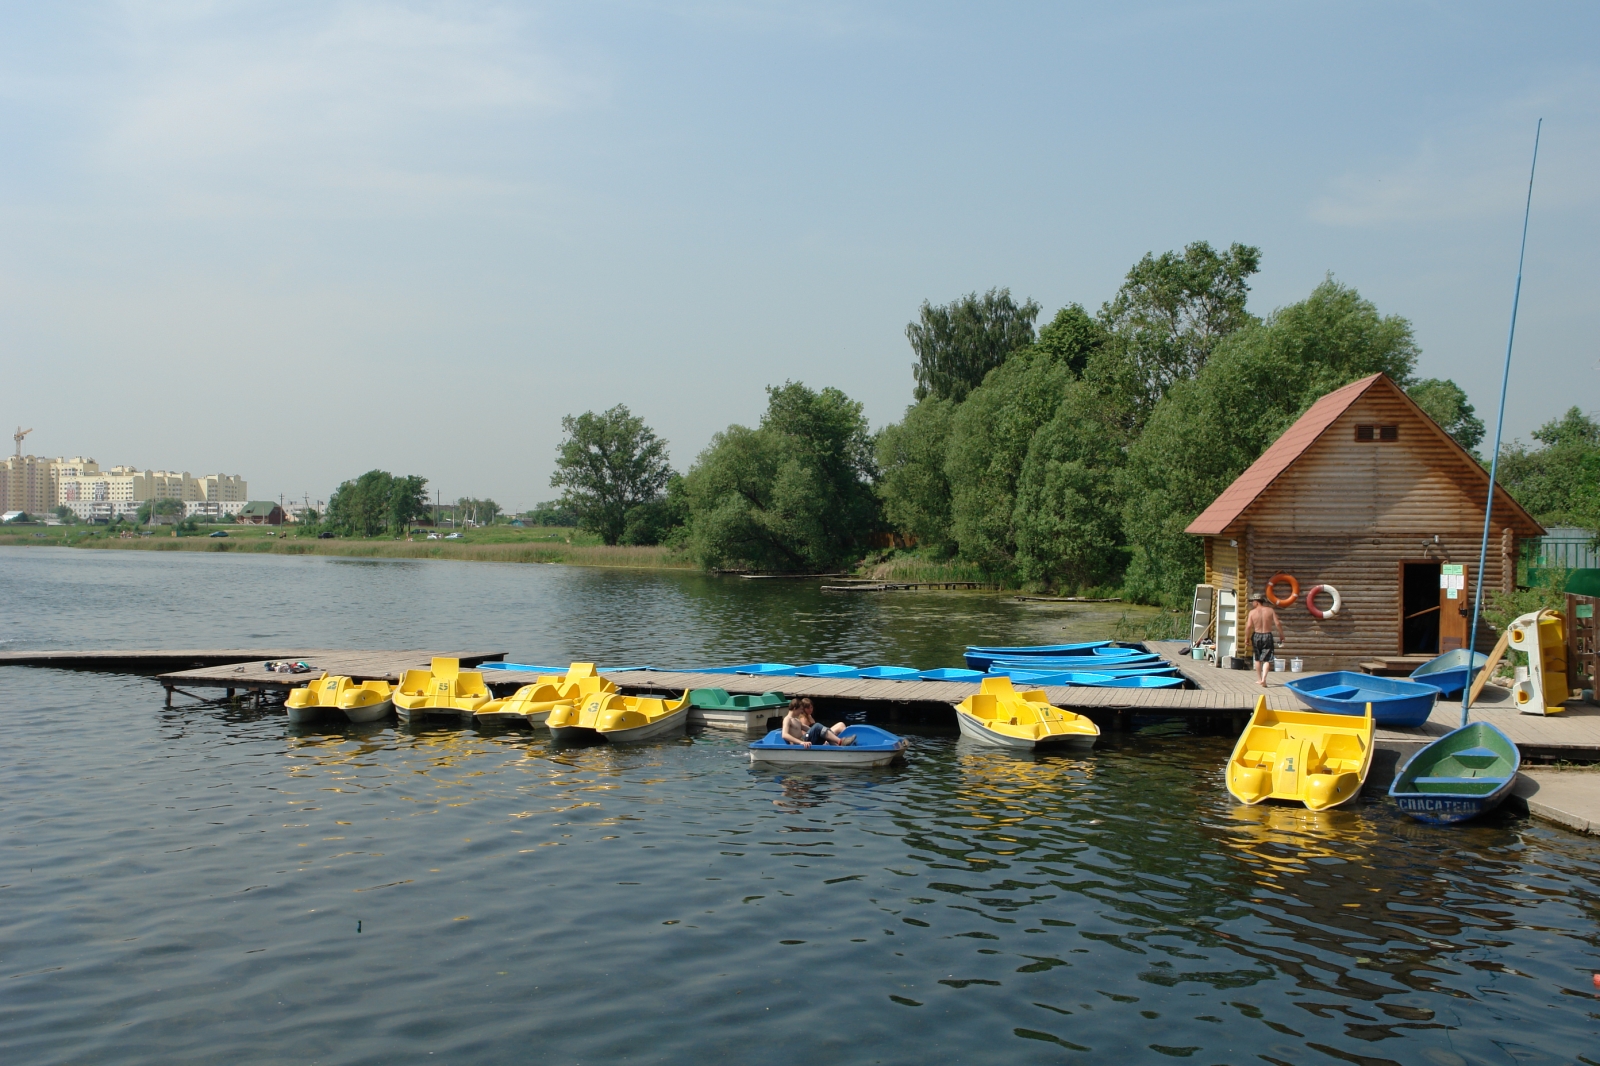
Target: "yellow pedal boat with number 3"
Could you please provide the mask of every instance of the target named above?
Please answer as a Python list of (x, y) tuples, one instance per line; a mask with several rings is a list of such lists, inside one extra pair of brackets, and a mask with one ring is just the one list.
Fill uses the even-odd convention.
[(566, 740), (602, 739), (614, 743), (636, 742), (683, 733), (687, 722), (689, 707), (689, 694), (686, 690), (678, 700), (670, 701), (661, 698), (624, 696), (614, 692), (595, 693), (576, 703), (563, 703), (551, 711), (546, 722), (554, 738)]
[(427, 714), (470, 714), (490, 702), (492, 696), (484, 682), (480, 671), (470, 670), (462, 671), (458, 658), (433, 658), (429, 670), (414, 669), (405, 672), (393, 694), (393, 704), (400, 719), (409, 719)]
[(325, 674), (305, 686), (291, 690), (286, 698), (286, 708), (290, 722), (306, 724), (325, 711), (341, 713), (352, 723), (369, 723), (386, 717), (392, 709), (393, 686), (384, 680), (357, 682), (347, 676)]
[(617, 692), (617, 685), (600, 676), (594, 663), (572, 663), (565, 675), (539, 675), (535, 683), (521, 686), (511, 696), (493, 700), (473, 713), (476, 720), (507, 721), (520, 717), (532, 726), (545, 724), (552, 711), (563, 706), (570, 707), (593, 695)]
[(1371, 767), (1374, 727), (1370, 702), (1364, 716), (1268, 709), (1265, 696), (1259, 696), (1249, 724), (1239, 738), (1227, 767), (1227, 788), (1241, 802), (1251, 806), (1270, 799), (1302, 802), (1309, 810), (1323, 810), (1343, 805), (1358, 796)]
[(1041, 746), (1090, 747), (1098, 740), (1100, 733), (1094, 722), (1084, 716), (1052, 706), (1043, 689), (1015, 690), (1009, 676), (983, 677), (979, 691), (956, 705), (959, 728), (962, 736), (983, 744), (1017, 750), (1030, 750)]

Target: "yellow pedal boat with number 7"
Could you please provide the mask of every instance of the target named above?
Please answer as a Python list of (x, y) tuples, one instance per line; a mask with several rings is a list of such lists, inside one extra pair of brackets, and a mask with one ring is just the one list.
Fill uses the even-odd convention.
[(552, 710), (546, 722), (554, 738), (566, 740), (602, 739), (612, 743), (636, 742), (683, 733), (687, 722), (689, 707), (689, 694), (686, 690), (678, 700), (670, 701), (661, 698), (625, 696), (615, 692), (595, 693), (576, 703), (563, 703)]
[(324, 673), (321, 677), (289, 692), (285, 704), (290, 721), (299, 724), (309, 723), (323, 711), (341, 713), (351, 723), (368, 723), (385, 718), (392, 709), (393, 686), (385, 681), (371, 681), (357, 682), (348, 676), (336, 675), (331, 676)]
[(1270, 709), (1264, 695), (1259, 697), (1249, 723), (1240, 737), (1227, 765), (1227, 788), (1241, 802), (1251, 806), (1270, 799), (1302, 802), (1309, 810), (1323, 810), (1343, 805), (1358, 796), (1371, 766), (1375, 725), (1370, 702), (1364, 716)]
[(430, 713), (451, 714), (470, 714), (491, 701), (492, 697), (479, 670), (461, 670), (458, 658), (433, 658), (429, 670), (413, 669), (404, 673), (393, 694), (393, 702), (397, 715), (404, 720)]
[(983, 744), (1016, 750), (1029, 750), (1044, 746), (1090, 747), (1099, 739), (1099, 728), (1087, 717), (1052, 706), (1043, 689), (1015, 690), (1008, 675), (982, 678), (979, 691), (956, 705), (959, 728), (962, 736)]
[(475, 719), (506, 721), (519, 717), (531, 725), (545, 724), (551, 712), (559, 707), (573, 705), (592, 695), (617, 692), (617, 685), (600, 676), (594, 663), (571, 663), (566, 675), (539, 675), (537, 682), (519, 687), (511, 696), (493, 700), (473, 713)]

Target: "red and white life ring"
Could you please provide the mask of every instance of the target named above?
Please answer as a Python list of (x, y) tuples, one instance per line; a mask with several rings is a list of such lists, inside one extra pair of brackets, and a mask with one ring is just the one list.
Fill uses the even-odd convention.
[[(1319, 584), (1311, 587), (1306, 594), (1305, 601), (1307, 609), (1313, 617), (1319, 620), (1335, 616), (1339, 613), (1342, 605), (1342, 599), (1337, 589), (1331, 585)], [(1313, 600), (1319, 592), (1327, 592), (1331, 599), (1331, 604), (1325, 611), (1318, 608)]]

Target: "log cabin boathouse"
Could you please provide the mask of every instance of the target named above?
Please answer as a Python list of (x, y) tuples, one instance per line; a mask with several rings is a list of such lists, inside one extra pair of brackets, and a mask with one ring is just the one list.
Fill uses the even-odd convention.
[[(1194, 634), (1206, 627), (1217, 637), (1219, 658), (1250, 654), (1239, 644), (1249, 594), (1264, 591), (1274, 575), (1291, 575), (1298, 581), (1299, 597), (1278, 611), (1286, 634), (1280, 657), (1303, 657), (1306, 669), (1370, 669), (1396, 673), (1440, 652), (1464, 646), (1470, 619), (1488, 481), (1487, 471), (1385, 375), (1376, 374), (1335, 390), (1316, 402), (1186, 528), (1204, 540), (1204, 584), (1196, 590)], [(1542, 535), (1541, 526), (1497, 485), (1485, 588), (1513, 588), (1518, 539)], [(1337, 614), (1319, 620), (1307, 607), (1306, 593), (1317, 585), (1336, 587), (1342, 602)], [(1482, 624), (1475, 645), (1487, 652), (1497, 637)], [(1326, 613), (1332, 598), (1324, 591), (1316, 596), (1316, 607)], [(1290, 590), (1286, 583), (1276, 589), (1280, 601)]]

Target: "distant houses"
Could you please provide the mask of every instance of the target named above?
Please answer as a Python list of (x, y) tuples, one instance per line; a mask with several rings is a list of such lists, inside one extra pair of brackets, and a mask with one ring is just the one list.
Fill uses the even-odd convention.
[(285, 520), (285, 512), (279, 504), (271, 501), (250, 501), (236, 514), (236, 522), (243, 524), (268, 525), (282, 525)]

